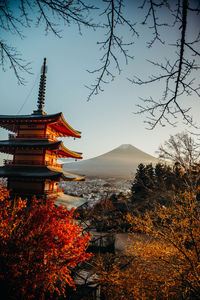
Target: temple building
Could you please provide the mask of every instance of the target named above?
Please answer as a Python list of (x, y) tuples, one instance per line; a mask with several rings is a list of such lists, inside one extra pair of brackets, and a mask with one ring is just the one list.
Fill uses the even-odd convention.
[(74, 130), (65, 120), (62, 113), (50, 114), (45, 114), (44, 109), (46, 81), (46, 59), (44, 59), (41, 75), (37, 105), (37, 109), (30, 115), (0, 115), (0, 126), (5, 129), (11, 132), (8, 140), (0, 141), (0, 152), (13, 155), (13, 160), (4, 160), (4, 166), (0, 167), (0, 177), (7, 178), (7, 187), (10, 191), (12, 195), (17, 195), (23, 198), (27, 197), (29, 198), (35, 195), (38, 197), (47, 198), (52, 197), (55, 199), (63, 192), (58, 186), (61, 179), (68, 181), (84, 180), (84, 178), (64, 171), (61, 164), (57, 162), (57, 158), (67, 158), (82, 159), (82, 154), (68, 149), (63, 145), (62, 141), (58, 140), (59, 137), (66, 137), (81, 138), (81, 132)]

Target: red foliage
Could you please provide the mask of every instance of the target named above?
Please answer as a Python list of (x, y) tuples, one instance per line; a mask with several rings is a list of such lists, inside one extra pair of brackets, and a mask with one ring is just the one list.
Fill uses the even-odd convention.
[(73, 210), (69, 211), (64, 207), (57, 207), (50, 201), (44, 203), (35, 199), (29, 207), (26, 202), (20, 199), (10, 200), (8, 191), (0, 186), (0, 203), (1, 207), (0, 214), (0, 289), (7, 289), (7, 298), (14, 299), (33, 299), (31, 298), (44, 299), (45, 294), (51, 295), (56, 294), (64, 294), (66, 285), (75, 286), (71, 275), (71, 269), (75, 267), (78, 263), (88, 259), (92, 256), (86, 252), (90, 237), (87, 234), (83, 235), (82, 228), (75, 223)]

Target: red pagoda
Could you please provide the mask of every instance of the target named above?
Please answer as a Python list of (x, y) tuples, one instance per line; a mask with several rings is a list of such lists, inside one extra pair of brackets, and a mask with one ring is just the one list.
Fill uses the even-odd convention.
[(58, 137), (68, 137), (81, 138), (81, 132), (74, 130), (65, 120), (62, 113), (50, 114), (46, 114), (43, 109), (45, 99), (46, 77), (46, 59), (44, 59), (40, 81), (37, 110), (33, 111), (31, 115), (0, 115), (0, 126), (14, 133), (9, 135), (9, 140), (0, 141), (0, 152), (13, 155), (13, 160), (4, 160), (4, 166), (0, 167), (0, 177), (7, 178), (7, 186), (12, 194), (30, 198), (34, 195), (44, 198), (51, 197), (57, 198), (62, 191), (58, 186), (60, 180), (62, 179), (67, 181), (84, 180), (84, 178), (64, 171), (61, 164), (57, 163), (57, 158), (67, 158), (82, 159), (81, 153), (75, 152), (68, 149), (63, 145), (62, 141), (58, 141)]

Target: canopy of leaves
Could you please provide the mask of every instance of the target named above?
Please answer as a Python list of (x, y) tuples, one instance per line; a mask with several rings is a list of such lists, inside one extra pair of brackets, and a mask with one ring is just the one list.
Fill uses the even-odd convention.
[(75, 287), (71, 274), (71, 270), (80, 262), (87, 260), (92, 256), (86, 252), (90, 237), (87, 233), (83, 235), (82, 228), (75, 224), (73, 210), (69, 211), (63, 207), (56, 207), (51, 201), (42, 202), (34, 199), (32, 203), (28, 208), (26, 202), (19, 199), (12, 200), (9, 197), (8, 191), (0, 186), (0, 200), (1, 204), (0, 217), (0, 283), (1, 293), (5, 293), (7, 299), (43, 299), (46, 294), (49, 298), (56, 295), (64, 294), (66, 285)]
[[(87, 230), (93, 230), (99, 232), (120, 232), (127, 231), (129, 225), (124, 217), (127, 212), (128, 208), (127, 204), (128, 200), (123, 196), (121, 196), (121, 201), (119, 201), (120, 195), (116, 196), (114, 193), (110, 198), (111, 199), (106, 198), (95, 204), (94, 206), (90, 207), (88, 205), (84, 205), (82, 208), (78, 209), (80, 222), (85, 226), (86, 226)], [(86, 224), (90, 224), (87, 227)]]
[[(108, 259), (98, 261), (96, 271), (98, 275), (98, 281), (102, 286), (105, 295), (105, 299), (121, 299), (125, 300), (140, 299), (200, 299), (200, 241), (199, 237), (200, 225), (200, 203), (196, 201), (196, 194), (186, 191), (176, 196), (171, 206), (165, 208), (161, 205), (157, 205), (154, 210), (143, 215), (134, 216), (130, 214), (128, 217), (133, 233), (130, 237), (130, 248), (128, 249), (126, 261), (115, 259), (111, 261)], [(142, 233), (136, 235), (139, 230)]]

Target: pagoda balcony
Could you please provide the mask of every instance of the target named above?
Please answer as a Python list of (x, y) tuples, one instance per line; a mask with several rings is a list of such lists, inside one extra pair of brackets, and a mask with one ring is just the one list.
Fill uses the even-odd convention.
[(25, 166), (29, 165), (40, 166), (45, 164), (42, 164), (42, 163), (38, 161), (28, 160), (14, 160), (16, 161), (10, 160), (4, 160), (4, 165), (6, 166), (10, 165), (14, 166), (21, 165)]
[(45, 161), (45, 165), (51, 167), (55, 168), (62, 169), (63, 165), (63, 164), (54, 163), (46, 162)]
[(53, 163), (53, 164), (49, 162), (43, 162), (45, 163), (41, 162), (32, 160), (16, 160), (15, 162), (12, 160), (5, 159), (4, 161), (4, 165), (7, 166), (11, 165), (14, 166), (22, 165), (25, 166), (45, 166), (43, 165), (58, 169), (62, 169), (63, 165), (64, 164)]
[(13, 134), (9, 134), (9, 138), (10, 140), (13, 139), (45, 139), (55, 141), (57, 141), (57, 137), (55, 135), (51, 134), (18, 134), (20, 135)]
[(31, 189), (27, 190), (23, 190), (23, 193), (20, 189), (20, 191), (15, 191), (15, 194), (24, 195), (34, 195), (39, 196), (41, 197), (45, 195), (47, 198), (51, 198), (52, 197), (56, 199), (57, 195), (63, 193), (63, 189), (62, 188), (58, 188), (54, 190), (45, 191), (41, 192), (42, 191), (29, 190)]

